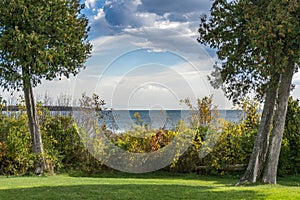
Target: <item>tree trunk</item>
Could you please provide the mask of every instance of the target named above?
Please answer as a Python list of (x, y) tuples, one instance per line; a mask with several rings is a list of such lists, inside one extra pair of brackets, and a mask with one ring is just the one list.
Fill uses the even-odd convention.
[(252, 154), (249, 161), (246, 171), (242, 177), (236, 185), (241, 185), (248, 182), (253, 183), (257, 182), (260, 178), (262, 174), (266, 157), (268, 147), (269, 143), (269, 138), (271, 126), (276, 100), (278, 88), (279, 79), (280, 79), (279, 75), (275, 75), (271, 80), (268, 88), (266, 92), (265, 101), (258, 133), (256, 138)]
[(287, 67), (285, 72), (282, 75), (281, 82), (279, 87), (278, 96), (278, 105), (275, 114), (274, 118), (273, 127), (270, 138), (270, 145), (268, 150), (268, 154), (266, 159), (266, 163), (262, 179), (263, 183), (276, 184), (276, 180), (278, 164), (282, 140), (284, 129), (287, 109), (289, 96), (290, 94), (292, 79), (294, 72), (295, 68), (295, 64), (291, 62)]
[(45, 160), (42, 141), (39, 124), (38, 122), (38, 118), (35, 105), (33, 93), (31, 84), (30, 79), (26, 78), (25, 74), (23, 71), (23, 76), (24, 76), (23, 80), (24, 87), (23, 87), (26, 106), (27, 113), (30, 132), (31, 136), (32, 144), (32, 152), (37, 155), (34, 164), (34, 173), (37, 174), (43, 174), (46, 165), (45, 164)]

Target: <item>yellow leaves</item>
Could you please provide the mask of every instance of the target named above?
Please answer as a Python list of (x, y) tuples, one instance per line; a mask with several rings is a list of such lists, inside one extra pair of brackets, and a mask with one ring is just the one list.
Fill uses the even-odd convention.
[(285, 27), (281, 24), (276, 27), (280, 30), (284, 28)]
[(279, 32), (279, 36), (283, 37), (284, 38), (286, 36), (284, 32)]
[(252, 30), (251, 33), (255, 36), (259, 35), (257, 34), (259, 33), (255, 30)]
[(284, 38), (286, 36), (285, 32), (286, 34), (285, 26), (281, 24), (279, 25), (277, 25), (277, 28), (276, 26), (278, 33), (279, 36)]
[(275, 39), (277, 36), (275, 33), (269, 33), (268, 36), (269, 34), (269, 38)]
[(51, 55), (48, 55), (48, 58), (51, 62), (53, 59), (53, 55), (49, 54)]
[(244, 17), (245, 19), (249, 19), (250, 18), (248, 14), (245, 14)]
[(139, 112), (135, 112), (134, 115), (134, 116), (136, 119), (140, 119), (140, 113)]
[(289, 51), (288, 49), (288, 54), (291, 55), (295, 55), (295, 52), (294, 51), (290, 49)]

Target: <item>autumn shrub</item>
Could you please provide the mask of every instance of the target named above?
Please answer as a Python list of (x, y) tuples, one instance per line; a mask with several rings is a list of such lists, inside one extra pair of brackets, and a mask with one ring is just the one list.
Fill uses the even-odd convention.
[[(259, 105), (257, 102), (246, 99), (237, 107), (243, 111), (240, 122), (236, 123), (230, 122), (225, 122), (219, 139), (212, 152), (202, 159), (201, 165), (205, 165), (210, 167), (208, 171), (210, 173), (216, 174), (225, 173), (227, 172), (221, 170), (226, 166), (231, 165), (242, 164), (247, 165), (249, 161), (252, 152), (255, 139), (259, 126), (260, 115), (259, 110)], [(284, 132), (279, 161), (278, 172), (279, 175), (298, 174), (300, 167), (300, 155), (299, 151), (300, 145), (300, 113), (299, 100), (294, 100), (290, 97), (289, 101)]]
[(154, 129), (143, 129), (140, 127), (135, 127), (135, 129), (131, 130), (127, 130), (126, 132), (122, 133), (119, 134), (112, 138), (113, 143), (120, 148), (127, 151), (135, 153), (144, 153), (156, 151), (159, 149), (163, 148), (169, 144), (177, 134), (175, 131), (159, 129), (158, 130)]
[(44, 115), (41, 119), (41, 127), (46, 156), (50, 158), (55, 171), (60, 170), (80, 170), (85, 171), (89, 173), (95, 173), (101, 171), (103, 165), (89, 153), (83, 144), (79, 134), (77, 126), (74, 120), (71, 115), (52, 115), (46, 110)]
[[(37, 107), (44, 150), (47, 165), (51, 173), (61, 170), (79, 170), (91, 173), (95, 173), (101, 171), (103, 167), (102, 163), (96, 159), (87, 151), (80, 138), (77, 127), (71, 115), (57, 115), (38, 105)], [(28, 124), (28, 119), (24, 107), (20, 106), (18, 112), (0, 112), (0, 175), (17, 175), (29, 172), (33, 169), (34, 160), (36, 156), (31, 151), (31, 139)], [(0, 101), (0, 109), (3, 110), (3, 105)]]
[(189, 172), (195, 170), (199, 166), (205, 166), (205, 172), (203, 173), (216, 174), (225, 173), (222, 169), (229, 165), (247, 164), (251, 154), (256, 134), (258, 129), (260, 116), (259, 111), (259, 106), (258, 102), (246, 99), (239, 104), (236, 109), (238, 110), (242, 110), (239, 122), (228, 122), (221, 118), (220, 120), (216, 107), (212, 105), (212, 97), (205, 97), (202, 99), (198, 99), (197, 104), (194, 108), (187, 99), (184, 101), (191, 110), (192, 124), (191, 128), (193, 129), (195, 135), (187, 151), (177, 160), (171, 165), (171, 170), (178, 172)]
[[(188, 147), (184, 153), (177, 151), (173, 163), (163, 169), (174, 172), (190, 172), (195, 170), (197, 166), (207, 166), (205, 173), (210, 174), (232, 173), (223, 169), (228, 165), (247, 164), (251, 154), (258, 129), (260, 116), (258, 102), (247, 99), (243, 101), (236, 108), (243, 111), (239, 122), (228, 122), (220, 118), (216, 109), (212, 104), (212, 97), (206, 97), (198, 100), (195, 107), (187, 100), (182, 101), (191, 109), (190, 124), (179, 121), (174, 130), (156, 129), (151, 129), (138, 121), (132, 129), (122, 133), (115, 134), (107, 129), (104, 115), (99, 112), (97, 116), (100, 120), (99, 129), (118, 147), (131, 153), (141, 153), (154, 152), (163, 149), (176, 139), (179, 143), (178, 150), (182, 144), (188, 143)], [(91, 155), (83, 143), (84, 139), (79, 131), (85, 131), (78, 127), (72, 115), (53, 114), (48, 110), (38, 106), (38, 112), (46, 160), (53, 172), (61, 171), (78, 170), (89, 173), (95, 173), (112, 170)], [(31, 152), (31, 140), (28, 128), (28, 122), (26, 112), (21, 107), (19, 112), (0, 112), (0, 175), (18, 175), (32, 171), (35, 157)], [(298, 174), (300, 167), (300, 156), (299, 152), (300, 144), (300, 112), (299, 101), (290, 97), (278, 169), (279, 175), (292, 174)], [(85, 97), (85, 105), (97, 103), (98, 111), (105, 110), (102, 106), (106, 105), (96, 96), (89, 99)], [(0, 107), (2, 111), (4, 105), (0, 101)], [(129, 166), (132, 161), (124, 160)]]
[(225, 171), (226, 166), (232, 166), (240, 164), (246, 165), (249, 161), (258, 129), (260, 116), (259, 111), (259, 104), (256, 100), (245, 99), (235, 108), (242, 111), (241, 119), (237, 122), (227, 122), (225, 121), (222, 127), (222, 131), (218, 140), (211, 153), (202, 159), (202, 165), (210, 166), (208, 172), (213, 173), (228, 173), (231, 171)]
[(219, 114), (217, 110), (217, 107), (213, 105), (213, 96), (208, 96), (201, 99), (197, 99), (195, 106), (191, 103), (189, 99), (185, 99), (180, 102), (187, 106), (190, 112), (190, 116), (189, 123), (185, 129), (191, 130), (186, 132), (191, 134), (192, 139), (188, 142), (190, 143), (188, 148), (179, 158), (175, 158), (174, 162), (169, 166), (169, 170), (176, 172), (190, 172), (194, 170), (197, 165), (201, 165), (201, 154), (205, 154), (211, 151), (210, 146), (215, 143), (215, 141), (219, 134), (218, 133), (219, 120), (218, 118)]
[[(33, 167), (34, 160), (34, 156), (31, 152), (31, 141), (28, 126), (27, 116), (22, 112), (18, 112), (13, 114), (9, 114), (1, 112), (0, 115), (0, 175), (17, 175), (25, 173)], [(0, 110), (2, 110), (3, 106), (0, 101)]]
[(194, 170), (197, 165), (200, 165), (200, 160), (199, 156), (200, 150), (201, 147), (203, 142), (198, 131), (195, 136), (194, 132), (196, 131), (192, 130), (187, 133), (190, 133), (192, 137), (195, 137), (190, 141), (189, 142), (189, 146), (184, 153), (177, 158), (178, 157), (175, 158), (173, 163), (165, 169), (173, 172), (179, 172), (183, 173), (186, 172), (190, 172)]

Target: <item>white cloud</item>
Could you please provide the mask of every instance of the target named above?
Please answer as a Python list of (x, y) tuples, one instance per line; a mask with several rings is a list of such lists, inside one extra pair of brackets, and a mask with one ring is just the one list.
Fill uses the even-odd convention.
[(149, 83), (145, 85), (140, 88), (141, 91), (150, 92), (164, 92), (169, 90), (162, 85), (155, 83)]
[[(97, 50), (93, 52), (105, 53), (107, 50), (122, 49), (125, 45), (130, 46), (129, 49), (135, 45), (136, 47), (153, 49), (153, 51), (161, 51), (170, 50), (178, 53), (191, 54), (202, 54), (201, 46), (196, 41), (200, 14), (199, 14), (198, 10), (203, 11), (203, 6), (211, 3), (205, 0), (199, 1), (189, 0), (183, 3), (178, 1), (171, 3), (165, 0), (159, 1), (135, 0), (111, 0), (106, 2), (102, 8), (98, 9), (98, 11), (92, 22), (92, 27), (93, 33), (102, 35), (105, 40), (109, 39), (105, 36), (108, 35), (112, 36), (114, 41), (111, 44), (104, 42), (110, 46), (103, 45), (99, 46), (100, 51)], [(179, 20), (169, 20), (170, 16), (177, 14), (189, 19), (183, 22)], [(126, 41), (120, 41), (121, 37)], [(200, 57), (198, 55), (194, 57)]]
[(97, 10), (97, 15), (95, 16), (94, 17), (95, 20), (104, 19), (105, 15), (104, 10), (103, 12), (103, 8), (101, 8)]
[[(95, 76), (93, 81), (80, 82), (79, 86), (81, 87), (85, 84), (91, 84), (89, 88), (93, 88), (96, 93), (100, 94), (100, 96), (105, 97), (107, 102), (112, 102), (111, 106), (124, 109), (130, 105), (130, 108), (135, 108), (144, 105), (144, 108), (148, 108), (156, 104), (162, 103), (168, 109), (180, 108), (179, 101), (180, 99), (189, 98), (193, 101), (197, 98), (201, 98), (208, 95), (213, 94), (216, 98), (215, 100), (221, 108), (225, 108), (225, 103), (226, 101), (222, 91), (217, 91), (211, 88), (206, 77), (210, 72), (209, 70), (205, 71), (200, 71), (189, 63), (187, 61), (186, 63), (182, 63), (172, 66), (162, 68), (161, 66), (155, 66), (151, 67), (151, 72), (143, 73), (148, 66), (139, 66), (131, 71), (121, 74), (117, 76), (104, 74), (104, 75)], [(208, 59), (203, 65), (211, 63)], [(167, 103), (170, 103), (169, 108)]]
[(95, 8), (95, 4), (97, 0), (85, 0), (85, 5), (88, 9), (93, 8)]
[[(87, 69), (80, 73), (77, 78), (71, 81), (64, 80), (60, 82), (52, 83), (46, 83), (41, 87), (37, 88), (37, 91), (44, 91), (47, 87), (51, 91), (59, 93), (65, 91), (73, 93), (74, 98), (79, 98), (83, 92), (87, 92), (88, 94), (97, 93), (114, 107), (125, 108), (129, 105), (132, 107), (150, 107), (154, 105), (162, 105), (162, 107), (175, 108), (179, 106), (179, 100), (187, 97), (194, 98), (201, 97), (213, 92), (207, 83), (206, 76), (210, 71), (213, 62), (202, 46), (196, 42), (200, 14), (208, 10), (209, 4), (212, 3), (208, 0), (189, 0), (185, 1), (179, 0), (170, 1), (162, 0), (158, 1), (150, 0), (109, 0), (98, 2), (95, 0), (85, 0), (86, 8), (91, 9), (87, 13), (90, 20), (90, 24), (92, 29), (90, 35), (93, 46), (92, 56), (87, 63)], [(127, 53), (140, 48), (146, 48), (150, 51), (155, 52), (172, 52), (175, 58), (182, 61), (173, 65), (164, 66), (156, 65), (152, 66), (145, 61), (145, 66), (135, 66), (123, 74), (118, 69), (119, 75), (106, 73), (106, 69), (118, 58)], [(139, 60), (143, 63), (143, 57), (133, 58)]]

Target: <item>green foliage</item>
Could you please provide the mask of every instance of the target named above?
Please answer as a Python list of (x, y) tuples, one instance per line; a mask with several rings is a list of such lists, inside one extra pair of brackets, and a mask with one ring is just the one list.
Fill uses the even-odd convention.
[(254, 91), (259, 88), (257, 82), (261, 83), (263, 80), (257, 70), (253, 61), (253, 53), (256, 53), (250, 46), (250, 39), (247, 33), (247, 22), (244, 18), (245, 12), (240, 2), (243, 1), (237, 1), (215, 0), (212, 6), (210, 19), (205, 14), (201, 19), (201, 23), (198, 31), (199, 35), (198, 41), (202, 44), (208, 45), (212, 48), (216, 49), (217, 51), (218, 58), (223, 61), (221, 67), (215, 66), (216, 71), (212, 74), (213, 78), (211, 81), (215, 87), (223, 87), (226, 96), (234, 101), (238, 101), (239, 97), (243, 96), (252, 91)]
[(235, 111), (236, 110), (241, 110), (242, 112), (242, 114), (241, 119), (247, 128), (258, 129), (259, 127), (260, 120), (261, 114), (259, 113), (261, 108), (259, 102), (256, 100), (252, 100), (248, 97), (247, 97), (243, 99), (236, 105)]
[[(79, 170), (90, 173), (95, 173), (101, 171), (105, 168), (102, 163), (92, 157), (83, 144), (79, 136), (76, 124), (71, 115), (53, 115), (46, 109), (38, 107), (38, 114), (40, 119), (41, 131), (44, 144), (46, 163), (50, 173), (54, 173), (63, 170)], [(21, 110), (12, 114), (0, 114), (0, 165), (1, 167), (0, 174), (7, 175), (14, 174), (14, 175), (27, 173), (33, 170), (33, 166), (36, 156), (31, 153), (31, 143), (30, 134), (28, 128), (28, 122), (26, 113), (20, 108)]]
[[(201, 164), (200, 154), (200, 150), (208, 152), (212, 150), (203, 146), (204, 140), (206, 140), (206, 143), (213, 142), (208, 140), (214, 139), (212, 137), (214, 132), (217, 133), (218, 113), (216, 106), (213, 105), (213, 96), (208, 97), (206, 96), (201, 99), (197, 99), (196, 106), (192, 105), (189, 99), (185, 99), (180, 102), (183, 103), (190, 109), (190, 126), (185, 128), (190, 129), (190, 131), (186, 131), (186, 134), (191, 134), (192, 140), (190, 141), (190, 145), (186, 151), (180, 157), (175, 159), (174, 163), (170, 167), (170, 171), (181, 172), (189, 172), (193, 171), (196, 166)], [(184, 126), (181, 123), (180, 127)], [(182, 138), (183, 141), (186, 138)]]
[(23, 112), (11, 116), (3, 114), (0, 114), (0, 174), (5, 175), (19, 174), (23, 174), (33, 167), (34, 157), (31, 152), (31, 145), (30, 134), (28, 130), (28, 125), (27, 118)]
[[(232, 173), (229, 171), (222, 171), (227, 165), (247, 164), (249, 160), (258, 128), (260, 115), (258, 111), (260, 110), (259, 105), (256, 101), (245, 99), (235, 108), (242, 111), (241, 120), (236, 123), (223, 121), (219, 119), (219, 123), (221, 132), (214, 138), (209, 135), (214, 117), (208, 117), (212, 112), (206, 112), (201, 114), (194, 112), (200, 118), (192, 117), (193, 120), (206, 119), (211, 120), (201, 124), (210, 124), (210, 126), (187, 127), (182, 121), (178, 123), (177, 127), (174, 131), (168, 130), (151, 130), (138, 126), (124, 133), (107, 135), (110, 140), (118, 147), (133, 153), (141, 153), (154, 152), (162, 149), (171, 143), (175, 138), (180, 142), (184, 143), (189, 139), (190, 145), (186, 151), (181, 156), (177, 155), (173, 163), (163, 170), (175, 172), (190, 172), (194, 171), (196, 166), (208, 166), (206, 173), (213, 174), (217, 174)], [(77, 125), (71, 115), (53, 115), (48, 110), (38, 107), (42, 135), (44, 143), (45, 155), (47, 164), (52, 172), (63, 171), (78, 170), (92, 174), (109, 170), (110, 169), (94, 158), (86, 149), (82, 142)], [(35, 156), (31, 153), (31, 143), (26, 113), (22, 109), (18, 112), (10, 114), (4, 112), (0, 114), (0, 174), (4, 175), (17, 174), (23, 174), (32, 171)], [(299, 131), (300, 109), (298, 100), (295, 101), (290, 98), (282, 148), (279, 164), (279, 175), (299, 173), (300, 159), (299, 151), (300, 144)], [(214, 108), (208, 97), (198, 101), (201, 109)], [(216, 139), (218, 140), (211, 143), (216, 145), (211, 146), (207, 145), (208, 141)], [(208, 154), (204, 157), (199, 157), (203, 152)], [(130, 165), (130, 160), (126, 161)], [(196, 107), (192, 108), (196, 111)]]
[(80, 170), (91, 173), (95, 173), (102, 170), (102, 164), (90, 155), (83, 144), (78, 132), (78, 129), (71, 115), (52, 115), (45, 109), (43, 118), (41, 120), (41, 129), (44, 143), (46, 158), (48, 158), (48, 163), (53, 169), (53, 171), (66, 170)]
[(184, 104), (189, 108), (191, 115), (190, 124), (191, 122), (191, 127), (208, 126), (215, 122), (215, 121), (218, 116), (217, 107), (213, 105), (213, 96), (206, 96), (201, 99), (197, 99), (196, 106), (193, 106), (189, 99), (186, 99), (179, 101)]
[(237, 109), (242, 111), (241, 119), (238, 123), (230, 122), (223, 122), (222, 131), (218, 140), (211, 153), (202, 159), (201, 165), (208, 166), (211, 173), (225, 173), (219, 169), (224, 169), (227, 165), (247, 164), (251, 155), (256, 135), (258, 130), (260, 114), (258, 113), (259, 109), (259, 105), (257, 101), (252, 101), (247, 98), (245, 100), (241, 101), (241, 103), (237, 105)]
[[(283, 73), (289, 62), (295, 63), (299, 63), (300, 47), (299, 45), (300, 37), (299, 33), (300, 29), (299, 15), (300, 8), (300, 4), (298, 0), (283, 0), (257, 1), (249, 6), (249, 0), (244, 0), (242, 3), (245, 13), (244, 17), (247, 22), (249, 28), (247, 33), (250, 39), (251, 39), (250, 46), (258, 52), (260, 52), (260, 55), (256, 55), (252, 58), (257, 61), (262, 60), (262, 56), (266, 62), (272, 62), (272, 72)], [(263, 72), (269, 70), (265, 68)]]
[(294, 101), (292, 97), (290, 97), (289, 101), (285, 127), (282, 144), (278, 169), (279, 175), (290, 174), (299, 174), (300, 172), (300, 151), (299, 153), (300, 145), (300, 111), (299, 100), (295, 100)]
[[(84, 115), (88, 115), (92, 113), (94, 113), (98, 121), (100, 129), (103, 131), (107, 131), (108, 128), (112, 129), (114, 130), (117, 127), (115, 123), (114, 124), (113, 116), (111, 116), (109, 112), (106, 112), (113, 110), (106, 107), (106, 102), (102, 99), (98, 95), (94, 93), (91, 98), (84, 93), (80, 99), (79, 100), (79, 105), (82, 113), (84, 113)], [(107, 125), (107, 121), (105, 120), (109, 120), (111, 121), (111, 125), (110, 123), (109, 128)]]
[[(221, 66), (215, 66), (216, 71), (212, 73), (213, 78), (209, 79), (214, 87), (221, 87), (225, 91), (225, 95), (234, 102), (238, 102), (241, 98), (252, 92), (256, 94), (258, 98), (265, 101), (262, 122), (249, 165), (244, 175), (238, 184), (242, 184), (246, 182), (252, 182), (261, 179), (266, 183), (276, 183), (276, 177), (280, 148), (284, 125), (284, 120), (286, 112), (293, 74), (298, 69), (299, 65), (300, 45), (300, 24), (299, 20), (300, 14), (300, 0), (270, 0), (266, 1), (252, 0), (226, 1), (228, 0), (214, 0), (209, 17), (203, 16), (201, 19), (198, 42), (209, 46), (217, 51), (217, 56), (222, 62)], [(277, 108), (275, 114), (273, 110), (275, 107), (275, 102), (277, 102)], [(270, 134), (269, 128), (272, 123), (273, 127)]]
[(277, 77), (284, 72), (289, 63), (299, 63), (300, 47), (299, 45), (300, 37), (299, 33), (300, 29), (299, 15), (300, 11), (300, 4), (298, 0), (290, 0), (282, 1), (274, 0), (268, 1), (246, 0), (235, 1), (215, 0), (212, 5), (210, 17), (204, 16), (201, 19), (198, 42), (209, 46), (217, 51), (218, 58), (222, 61), (222, 66), (215, 65), (216, 71), (212, 74), (213, 78), (211, 80), (214, 86), (223, 88), (227, 97), (236, 102), (242, 97), (251, 92), (255, 92), (261, 99), (268, 85), (274, 85), (274, 83), (269, 83), (270, 79)]
[(117, 135), (113, 138), (112, 139), (115, 145), (127, 151), (135, 153), (144, 153), (156, 151), (168, 145), (177, 134), (178, 133), (173, 131), (167, 130), (144, 130), (137, 128), (137, 129), (129, 131), (128, 132)]
[(0, 64), (0, 85), (7, 89), (18, 89), (24, 87), (23, 79), (30, 80), (32, 85), (35, 86), (43, 79), (52, 80), (57, 77), (75, 75), (83, 68), (86, 60), (90, 55), (91, 51), (91, 44), (87, 41), (88, 25), (88, 19), (80, 12), (83, 8), (79, 0), (55, 0), (51, 1), (45, 0), (8, 1), (2, 0), (0, 3)]
[(141, 121), (140, 113), (139, 112), (135, 112), (134, 114), (135, 120), (135, 124), (141, 126), (142, 128), (143, 124), (143, 121)]
[(50, 80), (57, 78), (74, 76), (78, 74), (80, 70), (84, 68), (84, 64), (91, 53), (91, 45), (87, 39), (89, 30), (88, 23), (88, 19), (80, 12), (85, 6), (80, 4), (80, 0), (52, 0), (54, 1), (43, 0), (39, 1), (29, 0), (10, 1), (2, 0), (0, 3), (0, 86), (5, 90), (23, 90), (26, 104), (30, 132), (32, 139), (32, 152), (36, 154), (37, 159), (34, 164), (36, 174), (43, 173), (48, 167), (44, 166), (47, 161), (44, 156), (42, 139), (38, 122), (38, 116), (36, 116), (35, 102), (32, 88), (40, 84), (43, 79)]
[[(256, 133), (257, 133), (257, 129), (253, 129), (247, 126), (245, 122), (237, 124), (230, 122), (224, 124), (223, 131), (219, 139), (212, 152), (205, 157), (202, 162), (202, 165), (210, 166), (211, 173), (215, 173), (220, 172), (220, 169), (222, 169), (229, 165), (247, 164), (251, 155)], [(225, 173), (222, 170), (221, 173)]]

